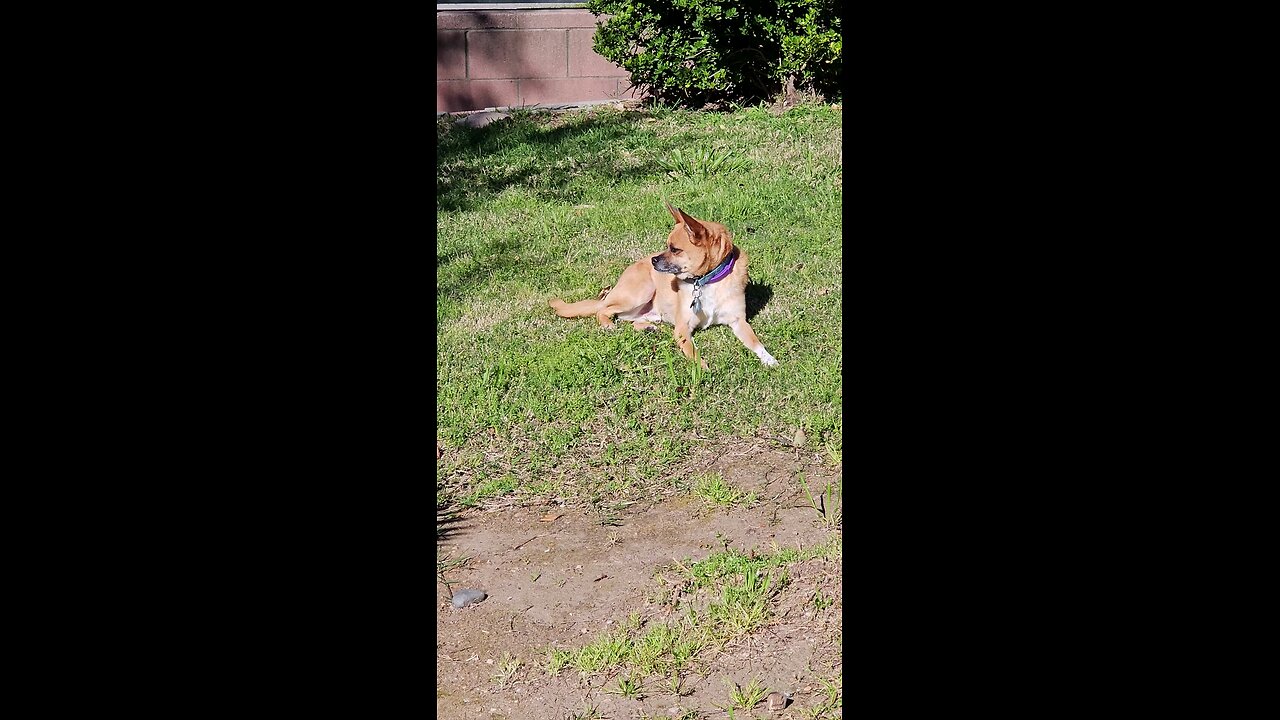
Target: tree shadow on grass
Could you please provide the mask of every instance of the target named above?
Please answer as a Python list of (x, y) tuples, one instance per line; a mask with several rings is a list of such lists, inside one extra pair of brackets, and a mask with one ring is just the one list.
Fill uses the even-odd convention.
[[(674, 148), (687, 146), (695, 136), (689, 132), (659, 136), (654, 128), (644, 122), (645, 112), (597, 112), (555, 116), (516, 112), (513, 116), (478, 128), (441, 123), (437, 129), (437, 212), (449, 213), (483, 209), (505, 191), (516, 190), (532, 204), (572, 205), (584, 202), (598, 202), (602, 189), (632, 187), (648, 178), (657, 178), (667, 174), (656, 158)], [(502, 237), (481, 235), (446, 250), (437, 249), (437, 296), (457, 299), (468, 294), (476, 279), (453, 264), (464, 258), (487, 274), (514, 266), (523, 244), (508, 234)], [(454, 221), (446, 215), (439, 216), (440, 223)]]
[[(642, 124), (643, 115), (632, 111), (557, 118), (553, 127), (547, 127), (546, 116), (532, 117), (521, 114), (477, 128), (456, 125), (437, 131), (436, 199), (439, 211), (471, 210), (488, 202), (508, 188), (520, 187), (542, 201), (579, 202), (583, 191), (616, 186), (627, 180), (663, 174), (664, 170), (642, 148), (628, 154), (638, 135), (654, 133)], [(680, 138), (664, 138), (661, 144), (668, 145)], [(629, 158), (642, 157), (638, 164)]]

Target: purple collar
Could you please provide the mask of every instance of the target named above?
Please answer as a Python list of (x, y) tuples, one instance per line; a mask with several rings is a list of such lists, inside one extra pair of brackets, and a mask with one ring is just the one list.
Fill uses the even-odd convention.
[(699, 312), (701, 305), (701, 295), (703, 286), (716, 282), (730, 274), (738, 256), (738, 249), (735, 247), (728, 257), (709, 273), (693, 281), (694, 287), (692, 293), (693, 299), (690, 307), (695, 314)]
[(730, 274), (735, 263), (739, 250), (735, 247), (728, 257), (709, 273), (693, 281), (695, 286), (699, 288), (708, 284), (714, 283)]

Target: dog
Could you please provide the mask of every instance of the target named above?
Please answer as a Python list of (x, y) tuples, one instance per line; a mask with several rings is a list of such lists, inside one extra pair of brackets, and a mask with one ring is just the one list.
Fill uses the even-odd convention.
[(766, 349), (747, 322), (745, 289), (748, 281), (748, 255), (732, 242), (732, 235), (724, 225), (695, 218), (668, 203), (664, 203), (677, 223), (668, 236), (666, 248), (628, 266), (611, 288), (601, 292), (596, 298), (570, 303), (554, 297), (548, 301), (558, 316), (568, 318), (595, 316), (603, 329), (615, 329), (613, 318), (632, 322), (637, 331), (654, 330), (653, 322), (661, 321), (673, 325), (677, 345), (687, 358), (698, 360), (705, 370), (707, 361), (700, 357), (691, 337), (693, 331), (716, 325), (728, 325), (739, 340), (767, 366), (775, 366), (779, 363)]

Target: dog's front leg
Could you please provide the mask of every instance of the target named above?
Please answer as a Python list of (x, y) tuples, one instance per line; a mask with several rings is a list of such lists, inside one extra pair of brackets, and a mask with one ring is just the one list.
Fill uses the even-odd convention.
[(737, 338), (749, 349), (756, 354), (763, 364), (770, 366), (775, 366), (779, 363), (764, 347), (748, 323), (744, 320), (736, 320), (730, 326)]
[(691, 336), (692, 332), (692, 325), (697, 316), (682, 316), (678, 313), (674, 327), (674, 333), (678, 346), (685, 356), (690, 359), (698, 359), (703, 369), (708, 369), (705, 359), (700, 358)]

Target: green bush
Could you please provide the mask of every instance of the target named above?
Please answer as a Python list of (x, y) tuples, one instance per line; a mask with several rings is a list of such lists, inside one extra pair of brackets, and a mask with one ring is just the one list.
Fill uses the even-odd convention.
[(703, 104), (729, 101), (748, 102), (773, 98), (791, 81), (797, 90), (811, 90), (831, 100), (838, 99), (842, 56), (839, 5), (832, 0), (588, 0), (587, 9), (597, 16), (608, 15), (608, 20), (598, 20), (594, 41), (594, 51), (630, 72), (632, 85), (662, 101), (695, 107)]

